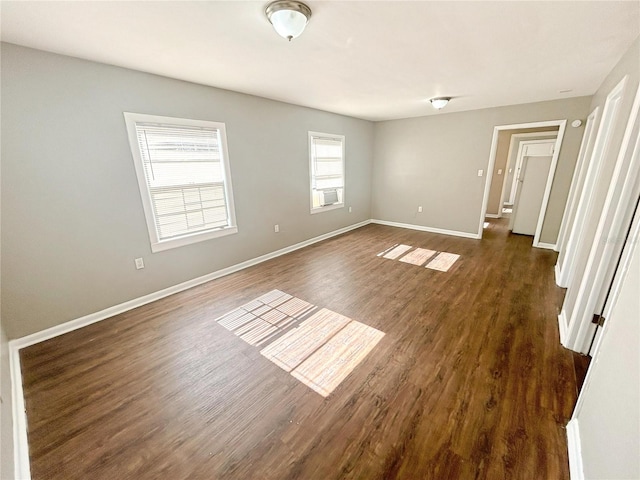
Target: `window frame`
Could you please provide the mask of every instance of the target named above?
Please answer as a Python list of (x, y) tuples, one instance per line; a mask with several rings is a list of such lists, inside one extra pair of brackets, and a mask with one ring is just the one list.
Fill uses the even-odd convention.
[[(346, 143), (344, 135), (324, 133), (313, 131), (308, 131), (309, 170), (310, 202), (310, 213), (315, 214), (337, 209), (344, 208), (346, 201)], [(324, 206), (314, 207), (313, 203), (314, 185), (314, 165), (313, 142), (313, 138), (317, 138), (331, 140), (339, 140), (341, 143), (342, 151), (341, 155), (342, 171), (342, 202)]]
[[(225, 124), (221, 122), (180, 118), (127, 112), (123, 112), (140, 194), (152, 251), (154, 253), (229, 235), (237, 233), (238, 229), (236, 219), (230, 168)], [(136, 123), (154, 123), (171, 127), (190, 127), (215, 129), (219, 131), (224, 190), (229, 223), (227, 227), (218, 227), (181, 235), (168, 239), (160, 240), (156, 226), (155, 215), (152, 203), (151, 191), (148, 186), (142, 157), (138, 142)]]

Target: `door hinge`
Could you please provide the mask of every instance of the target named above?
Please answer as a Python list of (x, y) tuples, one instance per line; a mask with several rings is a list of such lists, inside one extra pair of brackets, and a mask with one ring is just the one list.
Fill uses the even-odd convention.
[(597, 324), (599, 327), (603, 327), (605, 320), (605, 319), (602, 315), (598, 314), (594, 314), (593, 317), (592, 322), (593, 324)]

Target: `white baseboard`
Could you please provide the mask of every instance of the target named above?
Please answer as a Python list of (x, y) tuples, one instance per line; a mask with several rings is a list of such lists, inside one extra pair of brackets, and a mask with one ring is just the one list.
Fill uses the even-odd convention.
[(560, 337), (560, 343), (568, 349), (567, 345), (568, 337), (567, 339), (568, 334), (568, 330), (566, 320), (566, 313), (563, 308), (558, 316), (559, 335)]
[(23, 389), (19, 350), (16, 346), (15, 341), (9, 341), (9, 365), (10, 371), (13, 430), (14, 462), (14, 478), (20, 480), (31, 480), (30, 470), (29, 455), (27, 435), (27, 423)]
[(122, 303), (52, 327), (8, 342), (18, 350), (64, 334), (103, 320), (196, 286), (230, 274), (327, 239), (350, 231), (372, 223), (454, 236), (476, 239), (481, 238), (475, 233), (461, 232), (417, 225), (372, 219), (360, 222), (298, 243), (278, 250), (208, 274)]
[(304, 241), (240, 263), (170, 287), (128, 301), (88, 315), (49, 328), (14, 340), (10, 341), (14, 348), (21, 349), (100, 321), (174, 294), (244, 269), (313, 244), (364, 226), (372, 222), (367, 220)]
[(571, 480), (584, 480), (584, 475), (581, 448), (581, 444), (579, 432), (579, 427), (577, 418), (572, 418), (566, 426), (570, 476)]
[(371, 223), (416, 230), (434, 233), (475, 239), (479, 239), (481, 237), (476, 233), (472, 233), (448, 230), (418, 225), (401, 223), (375, 219), (371, 219)]
[(556, 285), (562, 287), (560, 280), (561, 276), (561, 271), (559, 263), (556, 263), (556, 264), (554, 267), (555, 281)]
[(499, 214), (493, 214), (485, 213), (485, 217), (488, 218), (501, 218), (501, 215)]
[(538, 244), (533, 246), (535, 247), (545, 249), (555, 250), (557, 245), (543, 242), (538, 242)]

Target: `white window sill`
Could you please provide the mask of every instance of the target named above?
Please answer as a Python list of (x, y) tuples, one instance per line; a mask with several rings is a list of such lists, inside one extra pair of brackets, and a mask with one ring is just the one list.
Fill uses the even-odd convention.
[(237, 233), (239, 229), (235, 226), (219, 229), (198, 233), (197, 233), (159, 242), (151, 242), (151, 249), (153, 253), (163, 251), (204, 241)]
[(310, 213), (313, 214), (320, 213), (341, 208), (344, 208), (344, 203), (340, 203), (338, 204), (334, 204), (321, 207), (311, 208)]

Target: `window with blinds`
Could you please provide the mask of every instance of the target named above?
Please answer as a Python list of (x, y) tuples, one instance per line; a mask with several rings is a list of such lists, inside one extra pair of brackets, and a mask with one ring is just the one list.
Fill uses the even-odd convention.
[(222, 123), (125, 113), (129, 137), (153, 251), (159, 251), (236, 232), (227, 153), (225, 127)]
[(309, 132), (310, 177), (311, 183), (311, 213), (343, 207), (344, 203), (345, 168), (344, 155), (345, 150), (344, 143), (344, 136), (313, 132)]

